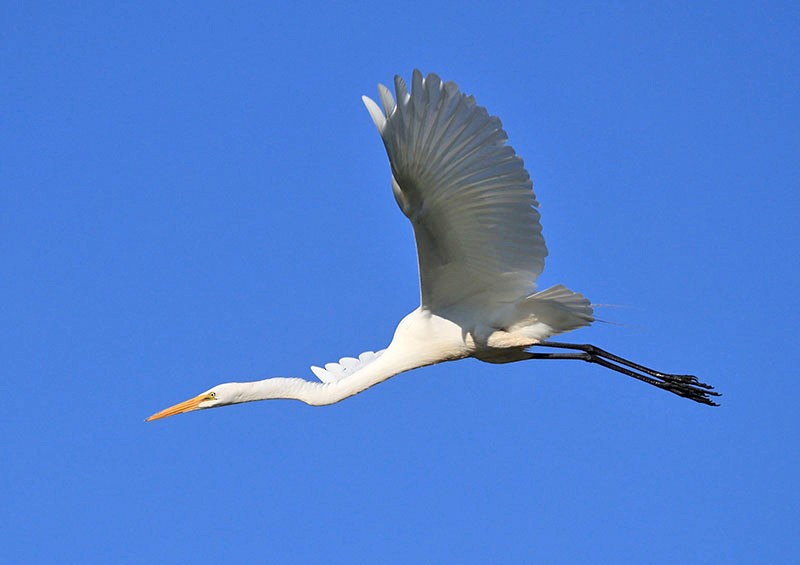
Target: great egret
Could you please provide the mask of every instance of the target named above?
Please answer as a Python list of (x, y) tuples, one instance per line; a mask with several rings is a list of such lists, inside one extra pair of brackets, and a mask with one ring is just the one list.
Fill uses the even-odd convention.
[[(266, 399), (298, 399), (310, 405), (327, 405), (341, 401), (402, 372), (442, 362), (472, 357), (491, 363), (504, 363), (534, 359), (571, 359), (594, 363), (686, 398), (714, 406), (712, 387), (692, 376), (661, 373), (587, 344), (573, 344), (545, 341), (552, 336), (593, 323), (593, 308), (586, 298), (560, 284), (535, 293), (535, 281), (543, 269), (547, 253), (529, 173), (511, 146), (498, 118), (490, 115), (452, 82), (443, 83), (434, 73), (425, 77), (415, 69), (410, 93), (401, 77), (395, 76), (396, 103), (387, 87), (378, 85), (382, 109), (368, 97), (361, 97), (385, 144), (391, 167), (393, 193), (398, 204), (413, 226), (418, 254), (422, 304), (400, 321), (389, 347), (311, 369), (321, 383), (298, 378), (272, 378), (255, 382), (220, 384), (195, 397), (150, 416), (147, 421), (195, 410)], [(555, 352), (533, 351), (541, 347), (559, 350)]]

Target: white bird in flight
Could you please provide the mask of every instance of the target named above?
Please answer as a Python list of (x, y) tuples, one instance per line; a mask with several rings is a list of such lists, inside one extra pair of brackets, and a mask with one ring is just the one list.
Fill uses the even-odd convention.
[(536, 293), (535, 281), (543, 269), (547, 253), (530, 176), (508, 141), (499, 119), (490, 115), (452, 82), (443, 82), (435, 73), (424, 77), (415, 69), (410, 94), (402, 78), (395, 76), (396, 101), (386, 86), (378, 85), (382, 108), (368, 96), (361, 97), (384, 142), (390, 163), (392, 190), (399, 207), (412, 223), (417, 247), (421, 295), (420, 306), (400, 321), (389, 346), (311, 369), (321, 382), (279, 377), (254, 382), (222, 383), (195, 397), (150, 416), (147, 421), (196, 410), (267, 399), (296, 399), (311, 405), (328, 405), (341, 401), (401, 373), (429, 365), (472, 357), (491, 363), (505, 363), (535, 359), (570, 359), (594, 363), (703, 404), (715, 405), (713, 388), (693, 376), (662, 373), (589, 345), (546, 341), (552, 336), (591, 324), (594, 320), (592, 304), (584, 296), (559, 284)]

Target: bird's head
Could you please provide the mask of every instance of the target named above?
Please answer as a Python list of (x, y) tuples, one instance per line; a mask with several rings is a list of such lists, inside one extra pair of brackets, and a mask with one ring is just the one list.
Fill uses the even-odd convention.
[(145, 421), (151, 421), (167, 417), (192, 411), (205, 409), (232, 404), (240, 401), (240, 397), (238, 383), (226, 383), (218, 385), (199, 395), (165, 409), (150, 416)]

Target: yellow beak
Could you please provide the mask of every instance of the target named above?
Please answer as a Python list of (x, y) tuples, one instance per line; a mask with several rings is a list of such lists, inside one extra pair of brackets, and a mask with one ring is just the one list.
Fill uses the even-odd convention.
[(199, 408), (199, 404), (205, 400), (209, 400), (213, 398), (210, 394), (202, 394), (198, 396), (165, 409), (152, 415), (145, 420), (147, 422), (171, 416), (196, 410)]

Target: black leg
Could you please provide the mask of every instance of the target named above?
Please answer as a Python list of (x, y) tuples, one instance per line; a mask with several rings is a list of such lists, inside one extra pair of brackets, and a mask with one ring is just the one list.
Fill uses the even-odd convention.
[(610, 353), (590, 344), (576, 344), (556, 342), (542, 342), (534, 346), (573, 350), (581, 353), (530, 353), (532, 359), (563, 359), (582, 360), (587, 362), (594, 363), (689, 399), (712, 406), (719, 406), (708, 396), (720, 396), (710, 385), (701, 382), (694, 376), (663, 373), (633, 362)]

